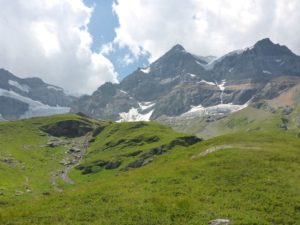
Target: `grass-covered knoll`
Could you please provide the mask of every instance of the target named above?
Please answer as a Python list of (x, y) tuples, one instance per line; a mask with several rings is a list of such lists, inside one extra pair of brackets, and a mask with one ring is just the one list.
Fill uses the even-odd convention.
[(91, 180), (90, 176), (80, 176), (83, 174), (95, 174), (101, 172), (105, 172), (112, 173), (108, 170), (116, 169), (113, 173), (127, 170), (130, 168), (136, 168), (154, 161), (157, 156), (165, 154), (177, 145), (185, 146), (193, 144), (200, 140), (195, 137), (184, 134), (176, 133), (170, 128), (155, 122), (139, 122), (133, 123), (114, 123), (106, 127), (94, 138), (91, 141), (89, 149), (83, 161), (72, 174), (75, 180), (79, 181), (84, 178)]
[[(97, 225), (106, 224), (167, 224), (207, 224), (211, 220), (219, 218), (226, 218), (239, 225), (268, 224), (298, 224), (300, 220), (300, 140), (297, 136), (296, 126), (292, 129), (286, 130), (278, 127), (277, 122), (282, 120), (280, 115), (273, 122), (269, 122), (267, 129), (251, 129), (218, 137), (189, 146), (174, 145), (171, 149), (160, 155), (154, 155), (152, 162), (138, 168), (133, 168), (123, 171), (124, 166), (134, 160), (141, 155), (126, 156), (136, 151), (148, 152), (150, 149), (165, 146), (184, 135), (176, 133), (164, 126), (154, 123), (135, 123), (107, 124), (103, 130), (92, 141), (85, 158), (81, 165), (89, 165), (98, 160), (122, 160), (121, 166), (115, 169), (102, 169), (94, 173), (82, 174), (82, 170), (72, 169), (70, 176), (76, 184), (66, 186), (62, 194), (51, 191), (48, 196), (36, 194), (34, 198), (14, 196), (7, 198), (0, 196), (0, 224), (93, 224)], [(37, 132), (37, 136), (42, 144), (45, 137), (38, 136), (39, 132), (33, 125), (32, 131)], [(49, 171), (52, 169), (40, 168), (40, 170)], [(159, 140), (153, 137), (158, 136)]]
[(0, 187), (1, 199), (11, 198), (9, 196), (18, 196), (19, 199), (28, 196), (32, 196), (46, 192), (52, 191), (51, 181), (51, 177), (54, 172), (62, 168), (61, 162), (64, 158), (66, 154), (66, 147), (69, 141), (68, 139), (62, 138), (65, 142), (65, 144), (52, 147), (46, 145), (52, 139), (38, 128), (49, 124), (53, 124), (60, 121), (73, 120), (81, 121), (85, 123), (96, 124), (106, 124), (107, 122), (94, 121), (86, 118), (75, 115), (57, 115), (59, 116), (43, 117), (11, 122), (0, 122)]
[(63, 180), (54, 178), (58, 175), (68, 166), (72, 167), (72, 160), (76, 160), (79, 155), (70, 154), (70, 150), (79, 151), (81, 146), (74, 146), (75, 139), (78, 142), (78, 136), (90, 131), (92, 136), (87, 152), (84, 152), (84, 159), (78, 159), (79, 166), (89, 166), (84, 170), (74, 169), (70, 175), (77, 184), (96, 177), (83, 176), (84, 172), (93, 173), (100, 172), (99, 162), (103, 161), (116, 162), (121, 165), (116, 166), (111, 166), (106, 170), (108, 174), (116, 174), (128, 164), (142, 157), (144, 153), (158, 147), (165, 151), (142, 158), (149, 162), (153, 161), (155, 155), (161, 155), (166, 151), (165, 147), (177, 138), (187, 136), (186, 134), (179, 134), (167, 127), (156, 123), (117, 123), (93, 120), (88, 118), (77, 115), (58, 115), (56, 116), (35, 118), (31, 119), (12, 122), (0, 122), (0, 193), (1, 199), (33, 197), (48, 193), (53, 191), (53, 186), (68, 187)]

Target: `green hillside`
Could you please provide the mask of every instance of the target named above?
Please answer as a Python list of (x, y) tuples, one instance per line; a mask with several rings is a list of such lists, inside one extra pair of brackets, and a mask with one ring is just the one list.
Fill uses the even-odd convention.
[(63, 115), (0, 123), (0, 224), (76, 224), (80, 225), (85, 224), (125, 224), (147, 225), (158, 224), (209, 224), (209, 221), (220, 218), (230, 219), (231, 224), (249, 225), (258, 224), (298, 224), (300, 219), (300, 145), (297, 110), (289, 113), (279, 111), (263, 118), (260, 122), (251, 122), (250, 115), (243, 120), (244, 114), (223, 120), (224, 126), (233, 131), (229, 134), (202, 141), (193, 136), (175, 132), (170, 128), (155, 122), (118, 123), (92, 120), (78, 115)]
[(245, 132), (253, 130), (267, 131), (282, 130), (279, 126), (285, 124), (289, 130), (293, 130), (295, 131), (299, 130), (300, 124), (300, 106), (294, 108), (288, 107), (284, 107), (276, 109), (259, 109), (252, 107), (248, 107), (240, 111), (233, 113), (228, 116), (210, 121), (208, 121), (206, 117), (186, 119), (182, 120), (178, 120), (174, 123), (170, 124), (174, 129), (180, 132), (188, 132), (193, 133), (202, 138), (207, 139), (218, 136), (231, 133), (235, 133), (241, 131), (245, 131)]

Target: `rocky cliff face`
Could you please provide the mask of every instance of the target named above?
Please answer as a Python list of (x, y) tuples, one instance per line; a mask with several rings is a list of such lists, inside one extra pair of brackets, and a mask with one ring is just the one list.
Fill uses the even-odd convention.
[(59, 87), (45, 83), (41, 79), (37, 78), (28, 78), (22, 79), (3, 69), (0, 69), (0, 114), (2, 119), (10, 120), (22, 118), (26, 118), (34, 116), (38, 116), (55, 114), (60, 113), (66, 113), (69, 111), (69, 107), (74, 99), (74, 97), (68, 96), (64, 93), (63, 89)]
[(132, 107), (136, 108), (139, 106), (137, 101), (133, 98), (126, 92), (120, 89), (118, 85), (110, 83), (106, 83), (100, 87), (90, 96), (83, 96), (74, 102), (71, 112), (81, 112), (95, 118), (107, 119), (118, 120), (120, 116), (119, 115), (120, 112), (128, 112)]
[[(288, 75), (294, 77), (300, 76), (300, 57), (296, 55), (285, 46), (272, 43), (270, 39), (263, 39), (251, 47), (229, 53), (219, 58), (196, 56), (186, 51), (181, 45), (177, 45), (156, 61), (151, 64), (146, 68), (139, 68), (118, 84), (106, 84), (100, 87), (93, 95), (80, 98), (72, 107), (73, 112), (81, 111), (87, 114), (98, 118), (119, 120), (157, 119), (162, 116), (174, 117), (200, 109), (217, 106), (221, 109), (242, 108), (251, 102), (257, 102), (265, 98), (275, 97), (279, 94), (279, 90), (285, 90), (297, 84), (295, 82), (277, 83), (272, 81), (276, 78)], [(268, 88), (271, 84), (272, 90)]]

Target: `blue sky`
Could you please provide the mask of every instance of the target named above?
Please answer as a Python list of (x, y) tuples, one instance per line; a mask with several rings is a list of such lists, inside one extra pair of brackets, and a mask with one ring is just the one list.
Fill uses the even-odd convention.
[[(118, 19), (116, 15), (113, 11), (112, 7), (114, 0), (83, 0), (87, 6), (93, 6), (94, 10), (92, 14), (91, 20), (88, 26), (89, 31), (93, 37), (93, 41), (92, 50), (96, 52), (104, 45), (108, 43), (113, 41), (116, 36), (115, 30), (119, 25)], [(113, 63), (115, 70), (118, 74), (118, 79), (121, 80), (139, 67), (144, 67), (148, 65), (148, 56), (146, 55), (139, 56), (138, 58), (133, 57), (132, 52), (126, 47), (120, 48), (114, 44), (114, 52), (112, 52), (108, 55), (106, 55), (109, 60)], [(135, 60), (132, 63), (125, 65), (123, 60), (126, 55)]]

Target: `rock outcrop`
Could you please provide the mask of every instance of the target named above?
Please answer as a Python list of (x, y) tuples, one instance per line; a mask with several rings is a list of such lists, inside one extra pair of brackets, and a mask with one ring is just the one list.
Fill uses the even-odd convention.
[(55, 137), (66, 137), (71, 138), (83, 136), (89, 132), (93, 131), (93, 127), (91, 124), (78, 120), (65, 120), (56, 123), (40, 127), (41, 130)]

